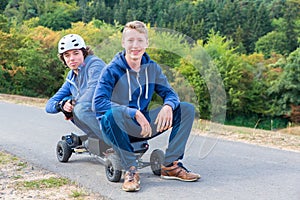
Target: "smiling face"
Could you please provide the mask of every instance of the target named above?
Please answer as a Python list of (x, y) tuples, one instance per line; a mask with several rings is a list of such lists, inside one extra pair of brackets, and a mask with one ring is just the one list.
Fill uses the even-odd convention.
[(63, 57), (65, 61), (65, 62), (70, 69), (74, 70), (75, 74), (76, 72), (77, 74), (78, 68), (84, 61), (84, 56), (82, 50), (76, 49), (72, 50), (69, 50), (63, 53)]
[(131, 61), (135, 62), (140, 61), (145, 51), (148, 46), (148, 40), (145, 34), (143, 33), (141, 33), (134, 29), (127, 29), (123, 34), (122, 47), (125, 48), (126, 54), (125, 56), (127, 61)]
[(133, 21), (127, 23), (124, 28), (122, 36), (122, 46), (125, 50), (125, 57), (127, 62), (131, 68), (135, 70), (139, 70), (141, 62), (142, 57), (146, 50), (149, 44), (148, 39), (148, 31), (146, 26), (143, 22), (137, 21)]

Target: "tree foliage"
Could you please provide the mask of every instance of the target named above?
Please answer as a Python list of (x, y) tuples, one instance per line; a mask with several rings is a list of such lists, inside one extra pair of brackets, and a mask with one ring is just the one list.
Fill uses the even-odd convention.
[[(299, 1), (291, 0), (239, 0), (235, 1), (227, 0), (203, 0), (193, 1), (183, 0), (66, 0), (3, 0), (0, 4), (0, 92), (33, 96), (50, 97), (60, 86), (64, 79), (67, 70), (57, 57), (57, 42), (64, 34), (75, 33), (82, 35), (86, 42), (98, 56), (108, 63), (118, 51), (122, 50), (121, 43), (121, 30), (126, 22), (132, 20), (140, 20), (145, 22), (149, 28), (150, 46), (147, 51), (153, 59), (161, 65), (171, 84), (178, 92), (182, 100), (190, 101), (196, 106), (201, 118), (218, 120), (224, 110), (226, 114), (226, 123), (262, 127), (269, 127), (269, 120), (278, 120), (278, 126), (282, 126), (287, 116), (291, 121), (291, 107), (296, 108), (299, 104), (299, 61), (300, 5)], [(160, 100), (155, 96), (156, 101)]]
[(283, 67), (283, 71), (277, 79), (271, 82), (271, 86), (269, 89), (270, 96), (273, 97), (273, 101), (274, 111), (277, 115), (285, 115), (289, 116), (291, 110), (291, 106), (300, 105), (300, 101), (299, 97), (300, 93), (300, 79), (299, 75), (300, 71), (300, 47), (293, 52), (289, 56), (286, 61), (285, 65)]
[[(86, 0), (53, 0), (49, 1), (41, 0), (7, 0), (2, 3), (1, 10), (9, 19), (14, 19), (19, 23), (34, 17), (40, 17), (40, 24), (54, 30), (58, 30), (70, 28), (72, 23), (80, 21), (87, 23), (95, 19), (111, 24), (124, 24), (128, 21), (137, 19), (148, 23), (152, 26), (167, 28), (175, 30), (196, 39), (206, 41), (211, 29), (218, 32), (223, 36), (233, 40), (233, 44), (242, 48), (236, 49), (242, 53), (253, 53), (255, 50), (255, 43), (263, 36), (270, 32), (274, 31), (285, 34), (288, 54), (293, 51), (298, 47), (298, 37), (300, 28), (298, 25), (300, 5), (299, 1), (287, 0), (256, 0), (254, 1), (242, 0), (233, 1), (229, 0), (206, 0), (196, 1), (164, 0), (94, 0), (90, 1)], [(274, 26), (273, 21), (283, 19), (285, 24), (278, 27)]]

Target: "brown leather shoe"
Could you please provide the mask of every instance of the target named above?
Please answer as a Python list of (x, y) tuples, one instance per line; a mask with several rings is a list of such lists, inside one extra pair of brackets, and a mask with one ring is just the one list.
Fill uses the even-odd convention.
[(139, 174), (134, 166), (132, 167), (131, 167), (129, 171), (126, 171), (124, 178), (124, 182), (122, 186), (122, 190), (127, 191), (125, 192), (130, 192), (139, 191), (140, 189), (140, 179)]
[(176, 161), (174, 161), (172, 166), (170, 167), (161, 166), (161, 178), (168, 179), (172, 179), (184, 181), (189, 182), (196, 181), (201, 178), (200, 174), (193, 173), (187, 170), (180, 162)]

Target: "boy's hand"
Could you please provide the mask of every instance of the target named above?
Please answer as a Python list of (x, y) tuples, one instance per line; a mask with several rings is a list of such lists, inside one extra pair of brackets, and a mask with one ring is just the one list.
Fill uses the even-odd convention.
[(72, 112), (72, 111), (74, 107), (72, 104), (72, 100), (69, 100), (65, 102), (63, 106), (63, 111), (68, 112)]
[(72, 100), (69, 100), (65, 102), (63, 106), (62, 112), (64, 113), (66, 121), (67, 120), (69, 120), (73, 118), (73, 114), (72, 111), (74, 107), (72, 103)]
[(143, 114), (143, 113), (138, 110), (137, 111), (135, 117), (136, 121), (138, 122), (142, 129), (141, 133), (140, 133), (142, 137), (146, 138), (147, 137), (151, 137), (152, 135), (152, 129), (148, 121)]
[(155, 119), (155, 123), (157, 126), (157, 132), (162, 132), (172, 127), (173, 117), (173, 112), (172, 107), (168, 105), (164, 105), (158, 114), (156, 120)]
[(57, 103), (55, 106), (58, 112), (63, 112), (65, 116), (65, 119), (68, 120), (72, 119), (73, 118), (73, 114), (72, 111), (74, 107), (72, 103), (72, 100), (65, 100), (67, 101), (62, 101)]

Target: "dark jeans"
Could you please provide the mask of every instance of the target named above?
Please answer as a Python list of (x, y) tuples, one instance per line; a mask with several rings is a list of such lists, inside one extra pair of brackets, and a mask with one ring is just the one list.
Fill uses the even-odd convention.
[[(125, 107), (117, 107), (108, 111), (102, 116), (101, 120), (101, 124), (103, 135), (110, 143), (113, 147), (115, 151), (119, 154), (122, 162), (122, 166), (126, 171), (132, 166), (137, 166), (136, 157), (133, 152), (134, 151), (131, 142), (139, 140), (147, 140), (153, 138), (164, 132), (156, 132), (156, 125), (154, 124), (156, 117), (161, 109), (161, 107), (155, 109), (148, 112), (144, 114), (148, 120), (152, 128), (152, 137), (150, 138), (143, 138), (140, 136), (141, 128), (135, 120), (131, 118), (126, 117), (125, 112), (127, 112)], [(168, 148), (166, 149), (165, 158), (165, 165), (169, 164), (176, 160), (183, 158), (184, 153), (186, 144), (191, 131), (194, 119), (194, 109), (193, 105), (185, 102), (181, 102), (179, 106), (173, 111), (173, 125), (169, 140)]]

